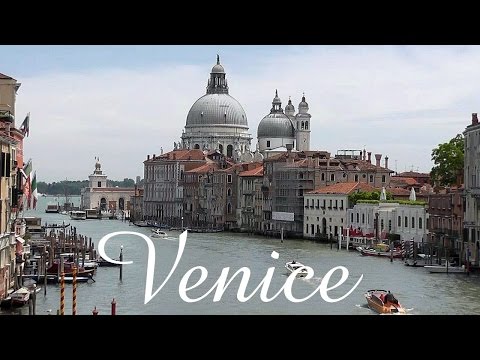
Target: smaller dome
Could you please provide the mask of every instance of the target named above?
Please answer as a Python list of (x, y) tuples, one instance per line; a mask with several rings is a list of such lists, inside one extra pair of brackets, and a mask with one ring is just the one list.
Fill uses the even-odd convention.
[(220, 64), (216, 64), (212, 69), (211, 73), (225, 73), (225, 71), (222, 65)]
[(293, 124), (289, 118), (285, 114), (281, 113), (270, 113), (261, 120), (258, 127), (257, 134), (258, 138), (264, 137), (271, 138), (295, 138), (295, 129)]
[(295, 111), (295, 109), (292, 103), (291, 99), (290, 98), (286, 107), (285, 106), (285, 111)]

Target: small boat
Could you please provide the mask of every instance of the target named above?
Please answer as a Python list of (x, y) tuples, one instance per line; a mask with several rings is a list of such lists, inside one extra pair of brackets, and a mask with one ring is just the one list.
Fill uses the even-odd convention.
[(401, 258), (402, 256), (402, 251), (396, 250), (392, 252), (388, 251), (383, 251), (371, 248), (365, 248), (360, 246), (356, 248), (363, 256), (371, 256), (386, 257)]
[(76, 211), (71, 211), (70, 214), (70, 218), (73, 220), (85, 220), (86, 218), (86, 213), (87, 212), (78, 210)]
[(167, 233), (163, 231), (158, 228), (154, 228), (153, 230), (152, 228), (152, 233), (151, 237), (156, 238), (162, 238), (167, 236)]
[(369, 290), (363, 295), (367, 298), (368, 307), (373, 310), (380, 314), (406, 314), (406, 311), (390, 291), (382, 290)]
[(11, 302), (12, 306), (21, 306), (25, 305), (28, 301), (31, 293), (29, 289), (25, 287), (21, 287), (21, 288), (17, 290), (10, 295), (11, 299)]
[(306, 277), (304, 276), (308, 275), (308, 271), (306, 267), (301, 263), (297, 262), (294, 260), (286, 263), (285, 266), (292, 274), (295, 270), (300, 269), (296, 276), (299, 277)]
[(431, 273), (467, 273), (467, 270), (463, 264), (461, 267), (455, 266), (435, 265), (427, 265), (423, 267), (428, 270)]
[(58, 203), (57, 204), (53, 203), (49, 203), (46, 208), (45, 211), (47, 213), (59, 213), (60, 211), (60, 207)]
[[(99, 267), (112, 267), (121, 266), (118, 264), (112, 263), (100, 257), (96, 262)], [(119, 259), (115, 259), (113, 260), (119, 261)]]

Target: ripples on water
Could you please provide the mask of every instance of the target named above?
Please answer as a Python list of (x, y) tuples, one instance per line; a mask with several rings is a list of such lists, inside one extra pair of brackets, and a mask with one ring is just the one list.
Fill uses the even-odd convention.
[[(405, 267), (398, 259), (391, 264), (389, 260), (370, 257), (363, 257), (356, 252), (338, 251), (327, 244), (320, 244), (305, 240), (286, 240), (282, 243), (277, 239), (225, 232), (212, 234), (201, 234), (189, 233), (184, 253), (177, 269), (165, 286), (148, 304), (144, 304), (147, 246), (144, 240), (135, 236), (118, 236), (108, 241), (106, 251), (113, 258), (118, 258), (120, 245), (124, 246), (124, 260), (131, 260), (135, 263), (123, 267), (123, 282), (119, 282), (119, 268), (98, 268), (94, 283), (80, 283), (77, 287), (77, 314), (90, 314), (95, 305), (100, 315), (110, 313), (112, 298), (117, 301), (117, 314), (343, 314), (370, 315), (374, 314), (366, 305), (364, 291), (374, 288), (391, 290), (410, 314), (480, 314), (480, 278), (476, 275), (467, 276), (459, 274), (430, 274), (422, 268)], [(183, 275), (192, 267), (203, 266), (208, 270), (208, 276), (204, 283), (187, 293), (192, 299), (206, 293), (217, 280), (224, 267), (230, 267), (229, 278), (241, 267), (248, 267), (252, 272), (245, 294), (250, 294), (259, 284), (269, 267), (276, 267), (268, 293), (269, 298), (279, 291), (287, 278), (284, 263), (294, 259), (313, 268), (315, 272), (311, 279), (298, 279), (294, 281), (293, 293), (296, 298), (306, 297), (319, 286), (323, 277), (331, 268), (341, 265), (349, 269), (349, 277), (343, 285), (329, 292), (331, 298), (341, 297), (352, 288), (363, 273), (363, 278), (358, 287), (346, 298), (336, 303), (328, 303), (317, 293), (302, 303), (293, 303), (286, 299), (283, 293), (270, 303), (261, 302), (259, 290), (249, 301), (242, 303), (236, 299), (241, 276), (237, 276), (227, 288), (219, 302), (213, 302), (214, 291), (198, 303), (186, 303), (178, 295), (178, 285)], [(117, 220), (94, 220), (74, 221), (60, 214), (48, 214), (44, 212), (48, 198), (40, 198), (37, 212), (32, 211), (25, 216), (41, 216), (43, 223), (68, 222), (77, 227), (77, 232), (90, 237), (97, 244), (102, 236), (115, 231), (134, 231), (150, 235), (150, 229), (132, 226)], [(155, 274), (153, 292), (159, 287), (172, 267), (177, 253), (179, 232), (169, 232), (167, 238), (153, 238), (156, 254)], [(46, 298), (41, 291), (37, 296), (37, 314), (55, 313), (59, 306), (59, 285), (48, 285)], [(71, 284), (66, 284), (66, 314), (71, 314)], [(189, 286), (194, 284), (201, 274), (197, 271), (190, 276)], [(330, 285), (336, 284), (341, 274), (337, 271), (330, 280)], [(276, 260), (270, 256), (273, 250), (281, 256)], [(24, 307), (16, 312), (28, 313), (28, 308)]]

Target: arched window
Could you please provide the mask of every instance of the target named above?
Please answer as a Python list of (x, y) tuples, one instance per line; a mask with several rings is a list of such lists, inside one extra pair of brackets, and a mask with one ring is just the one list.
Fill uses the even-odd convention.
[(106, 210), (107, 208), (107, 202), (105, 198), (101, 198), (100, 202), (100, 206), (101, 210)]
[(301, 123), (301, 129), (303, 130), (305, 127), (303, 120)]
[(419, 220), (419, 227), (418, 225), (419, 229), (422, 229), (422, 224), (423, 226), (422, 222), (422, 218), (417, 219)]
[(308, 130), (308, 121), (306, 121), (305, 124), (305, 130)]
[(219, 144), (219, 152), (223, 154), (223, 145), (221, 144)]
[(230, 214), (232, 213), (232, 207), (231, 203), (228, 203), (227, 206), (227, 213)]
[(199, 144), (195, 144), (194, 147), (194, 149), (200, 149), (200, 145)]
[(233, 155), (233, 147), (231, 144), (227, 146), (227, 157), (232, 157)]
[(231, 188), (228, 188), (227, 191), (227, 196), (231, 196), (232, 194)]
[(124, 198), (119, 198), (119, 208), (120, 210), (124, 210), (125, 208)]

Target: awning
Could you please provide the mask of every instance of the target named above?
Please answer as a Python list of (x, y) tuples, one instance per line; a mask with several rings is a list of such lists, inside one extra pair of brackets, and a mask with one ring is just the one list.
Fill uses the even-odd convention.
[(18, 236), (16, 238), (17, 241), (23, 244), (25, 243), (25, 240), (22, 238)]

